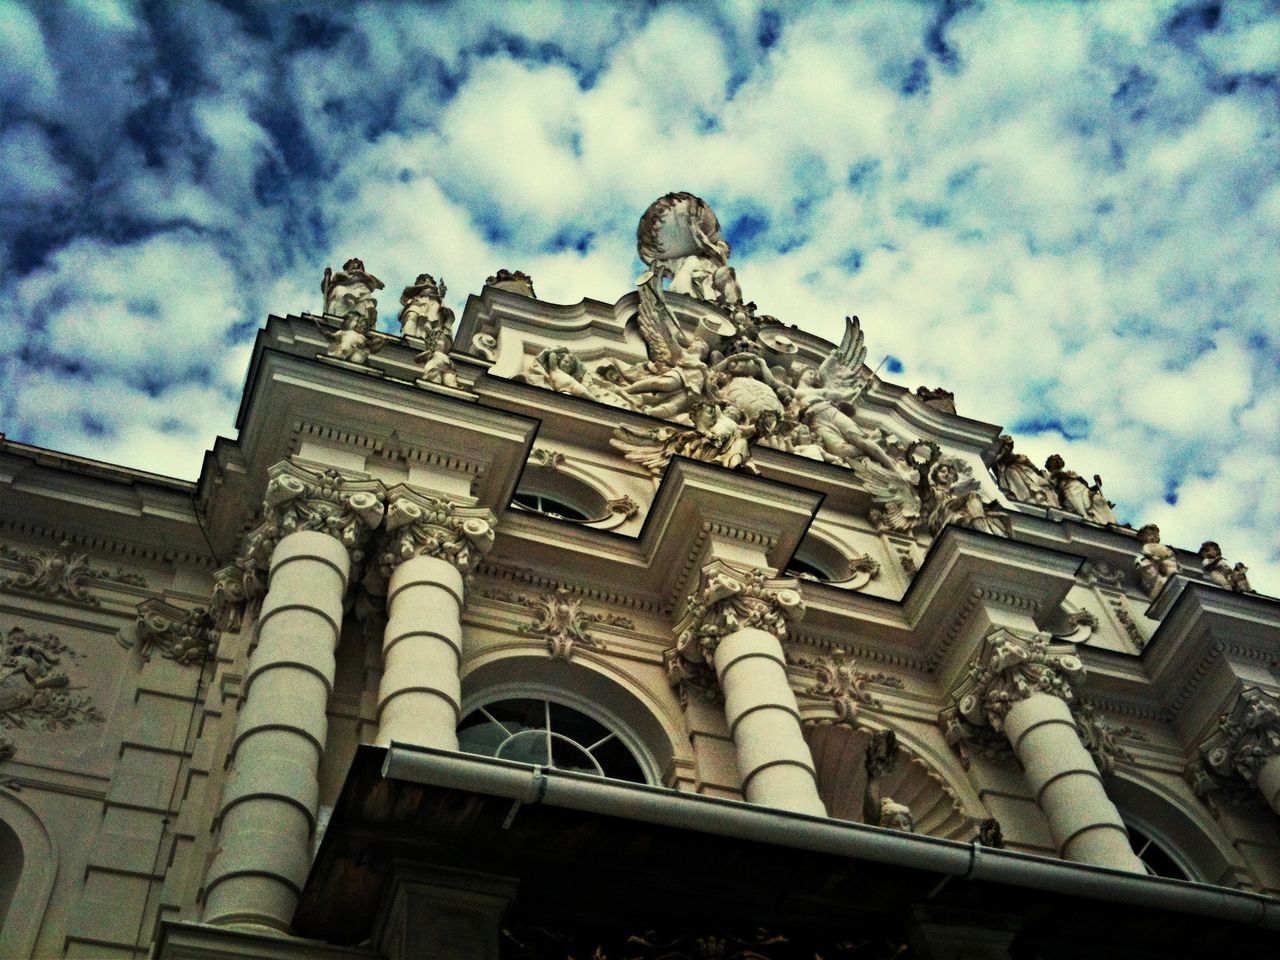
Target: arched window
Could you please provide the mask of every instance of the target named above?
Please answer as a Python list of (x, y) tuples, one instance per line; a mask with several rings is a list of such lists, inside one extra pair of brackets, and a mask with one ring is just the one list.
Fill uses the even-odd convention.
[(528, 466), (523, 474), (518, 488), (512, 499), (513, 507), (560, 519), (581, 523), (595, 522), (611, 516), (608, 501), (600, 491), (560, 470), (548, 467)]
[(541, 766), (642, 783), (648, 782), (640, 763), (617, 733), (598, 720), (578, 710), (547, 699), (515, 698), (494, 701), (472, 710), (458, 727), (459, 744), (463, 751)]
[(4, 821), (0, 819), (0, 935), (2, 935), (9, 909), (19, 886), (19, 879), (22, 873), (24, 860), (23, 848), (17, 835)]
[(1136, 826), (1131, 821), (1126, 821), (1131, 844), (1135, 853), (1144, 866), (1149, 875), (1180, 880), (1192, 880), (1191, 876), (1168, 849), (1145, 831)]

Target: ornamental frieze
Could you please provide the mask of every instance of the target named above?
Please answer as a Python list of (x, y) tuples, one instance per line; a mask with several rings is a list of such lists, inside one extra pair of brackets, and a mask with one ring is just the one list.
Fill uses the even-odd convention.
[(77, 685), (68, 671), (79, 655), (69, 645), (53, 634), (36, 634), (14, 626), (0, 644), (0, 728), (9, 728), (51, 731), (69, 729), (83, 723), (100, 723), (104, 718), (81, 685)]
[(22, 551), (10, 545), (0, 544), (0, 556), (18, 563), (24, 568), (0, 582), (0, 589), (13, 593), (42, 596), (54, 599), (66, 599), (93, 606), (100, 606), (101, 600), (89, 592), (89, 586), (97, 581), (144, 587), (148, 584), (144, 577), (118, 569), (114, 572), (91, 566), (85, 553), (75, 552), (70, 541), (62, 541), (56, 549), (43, 549), (32, 552)]

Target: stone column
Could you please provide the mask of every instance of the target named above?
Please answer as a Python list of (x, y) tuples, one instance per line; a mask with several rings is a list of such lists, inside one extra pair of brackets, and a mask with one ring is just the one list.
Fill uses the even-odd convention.
[(763, 572), (716, 559), (703, 568), (701, 582), (678, 626), (678, 643), (667, 659), (673, 678), (718, 691), (723, 695), (725, 716), (735, 747), (743, 792), (749, 802), (824, 817), (828, 814), (818, 794), (813, 758), (802, 733), (799, 709), (787, 677), (782, 642), (789, 626), (804, 614), (796, 580), (767, 578)]
[(1271, 808), (1280, 814), (1280, 697), (1261, 688), (1252, 687), (1242, 690), (1229, 711), (1222, 713), (1214, 729), (1199, 746), (1203, 776), (1192, 780), (1199, 794), (1229, 785), (1231, 781), (1241, 781), (1257, 789)]
[(326, 711), (334, 677), (334, 654), (341, 631), (344, 598), (353, 564), (363, 558), (359, 547), (383, 516), (382, 487), (377, 481), (344, 476), (334, 471), (315, 472), (285, 461), (270, 469), (263, 523), (249, 536), (248, 553), (252, 565), (268, 570), (267, 589), (256, 625), (256, 645), (249, 659), (230, 758), (231, 768), (219, 808), (217, 853), (206, 875), (203, 919), (208, 923), (254, 925), (288, 930), (309, 865), (318, 798), (317, 772), (327, 737)]
[(388, 491), (387, 539), (378, 557), (380, 570), (388, 580), (388, 619), (383, 642), (383, 671), (379, 690), (377, 744), (385, 746), (394, 741), (457, 751), (457, 727), (460, 716), (459, 668), (462, 654), (461, 614), (464, 604), (464, 583), (494, 539), (494, 515), (488, 509), (459, 504), (448, 499), (424, 494), (403, 485)]
[(954, 705), (943, 712), (941, 719), (953, 744), (987, 728), (1005, 736), (1021, 764), (1062, 858), (1073, 861), (1140, 873), (1146, 872), (1129, 843), (1126, 828), (1104, 789), (1100, 770), (1080, 737), (1070, 705), (1075, 699), (1070, 683), (1084, 679), (1084, 668), (1070, 644), (1052, 644), (1047, 634), (1023, 635), (1001, 627), (986, 636), (963, 681), (953, 693)]

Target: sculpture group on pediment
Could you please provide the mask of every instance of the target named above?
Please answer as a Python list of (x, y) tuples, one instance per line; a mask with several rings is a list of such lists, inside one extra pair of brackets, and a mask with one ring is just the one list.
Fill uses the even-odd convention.
[(1046, 473), (1037, 468), (1027, 455), (1014, 452), (1014, 439), (1008, 435), (1001, 435), (993, 464), (999, 484), (1008, 495), (1021, 502), (1043, 506), (1060, 507), (1061, 503), (1055, 486)]
[(83, 722), (101, 722), (103, 717), (87, 694), (78, 692), (65, 668), (64, 660), (74, 658), (75, 654), (66, 643), (53, 634), (36, 634), (15, 626), (0, 643), (0, 727), (51, 730), (66, 729)]
[(1251, 592), (1251, 587), (1247, 578), (1248, 568), (1242, 563), (1236, 563), (1233, 567), (1223, 558), (1220, 546), (1215, 541), (1205, 541), (1199, 549), (1198, 554), (1206, 579), (1219, 586), (1234, 592), (1243, 593)]
[(899, 467), (890, 471), (871, 463), (854, 463), (852, 472), (866, 487), (875, 505), (867, 514), (873, 526), (880, 531), (936, 535), (947, 525), (951, 524), (1002, 537), (1009, 537), (1012, 533), (1010, 517), (993, 501), (984, 501), (979, 491), (979, 485), (970, 465), (959, 458), (945, 456), (937, 445), (927, 441), (916, 441), (907, 447)]
[(999, 484), (1006, 494), (1018, 501), (1039, 506), (1058, 508), (1095, 523), (1106, 525), (1120, 525), (1112, 503), (1104, 495), (1101, 475), (1093, 475), (1094, 484), (1090, 485), (1078, 473), (1067, 468), (1061, 455), (1053, 454), (1046, 461), (1044, 469), (1037, 468), (1027, 456), (1015, 452), (1013, 437), (1001, 434), (993, 465)]
[(514, 376), (514, 380), (584, 399), (597, 401), (615, 407), (632, 408), (633, 404), (619, 385), (601, 374), (591, 371), (583, 360), (568, 347), (554, 347), (544, 349), (528, 359), (522, 372)]

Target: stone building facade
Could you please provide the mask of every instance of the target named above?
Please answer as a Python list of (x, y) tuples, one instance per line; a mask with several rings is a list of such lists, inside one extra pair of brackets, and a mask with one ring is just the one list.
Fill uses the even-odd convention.
[(379, 282), (358, 259), (325, 274), (321, 314), (270, 318), (256, 341), (234, 441), (219, 438), (193, 484), (0, 439), (0, 957), (501, 957), (1072, 956), (1103, 943), (1129, 957), (1269, 943), (1280, 925), (1280, 614), (1211, 543), (1194, 555), (1118, 523), (1103, 493), (1055, 457), (1039, 469), (997, 427), (963, 417), (945, 389), (910, 391), (871, 374), (856, 317), (837, 346), (762, 314), (744, 297), (713, 213), (697, 197), (672, 193), (644, 212), (637, 239), (646, 274), (617, 303), (539, 301), (527, 275), (502, 270), (454, 317), (430, 274), (403, 290), (399, 337), (376, 331)]

